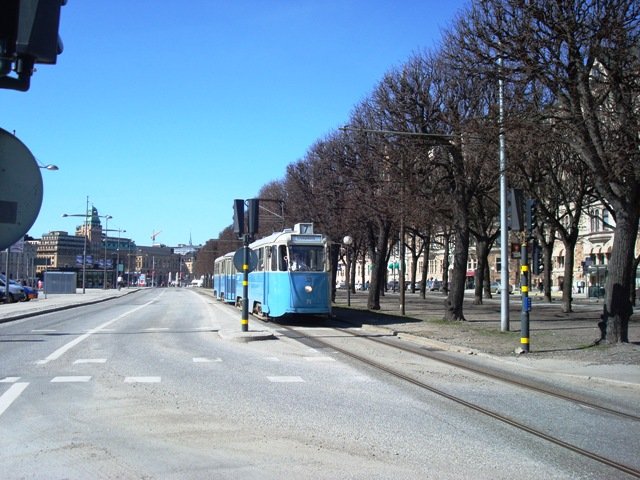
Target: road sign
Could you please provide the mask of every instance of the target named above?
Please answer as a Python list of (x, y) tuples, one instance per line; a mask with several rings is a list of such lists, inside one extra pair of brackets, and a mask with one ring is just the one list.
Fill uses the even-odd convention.
[[(234, 255), (233, 260), (234, 265), (238, 271), (243, 272), (244, 256), (244, 246), (236, 251)], [(256, 253), (248, 248), (249, 257), (248, 262), (248, 272), (253, 272), (256, 268), (258, 263), (258, 259)]]
[(40, 169), (36, 160), (27, 147), (14, 135), (0, 128), (0, 249), (5, 249), (23, 237), (29, 230), (35, 221), (41, 208), (43, 195), (43, 184)]

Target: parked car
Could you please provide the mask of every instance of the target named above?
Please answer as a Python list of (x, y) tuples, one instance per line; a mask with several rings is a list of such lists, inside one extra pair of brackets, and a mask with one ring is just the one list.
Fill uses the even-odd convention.
[(397, 291), (399, 288), (399, 281), (397, 280), (392, 280), (387, 283), (387, 290)]
[(436, 280), (432, 280), (434, 281), (428, 282), (427, 286), (430, 291), (439, 291), (442, 289), (443, 285), (442, 281)]
[(0, 291), (2, 291), (5, 298), (10, 303), (22, 301), (26, 298), (26, 294), (22, 286), (17, 283), (10, 280), (9, 282), (8, 293), (7, 290), (6, 283), (6, 279), (4, 275), (0, 275)]
[[(490, 289), (491, 293), (500, 294), (502, 290), (501, 283), (499, 282), (492, 282), (490, 286)], [(508, 288), (509, 294), (513, 293), (513, 286), (511, 285), (510, 284)]]
[(25, 292), (25, 297), (22, 301), (28, 301), (32, 299), (37, 299), (38, 297), (38, 290), (32, 287), (24, 285), (22, 285), (22, 287)]

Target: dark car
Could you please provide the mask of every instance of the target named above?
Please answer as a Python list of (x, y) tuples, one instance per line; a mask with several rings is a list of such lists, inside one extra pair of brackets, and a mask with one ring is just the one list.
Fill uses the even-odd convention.
[(23, 285), (22, 287), (25, 293), (25, 298), (22, 299), (22, 301), (28, 301), (32, 299), (37, 299), (38, 297), (38, 290), (34, 288), (29, 286)]
[(26, 294), (22, 286), (15, 282), (11, 280), (9, 282), (8, 293), (5, 282), (6, 280), (4, 275), (0, 275), (0, 291), (3, 292), (4, 301), (8, 300), (9, 303), (17, 302), (18, 301), (22, 301), (26, 298)]

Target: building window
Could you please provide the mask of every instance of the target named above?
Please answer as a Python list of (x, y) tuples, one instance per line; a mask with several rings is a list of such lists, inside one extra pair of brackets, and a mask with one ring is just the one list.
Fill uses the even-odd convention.
[(601, 228), (600, 210), (597, 209), (592, 211), (590, 215), (591, 217), (590, 221), (591, 225), (591, 232), (598, 232), (602, 229)]
[(497, 272), (501, 272), (501, 259), (500, 257), (496, 257), (496, 262), (495, 267)]
[(611, 230), (611, 226), (609, 218), (609, 211), (605, 209), (604, 208), (602, 215), (603, 225), (603, 229), (606, 230)]

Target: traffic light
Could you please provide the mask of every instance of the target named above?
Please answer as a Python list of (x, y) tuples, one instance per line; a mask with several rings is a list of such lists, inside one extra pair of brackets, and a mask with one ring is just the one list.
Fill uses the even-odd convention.
[(251, 236), (255, 235), (258, 231), (259, 223), (259, 199), (248, 199), (248, 232)]
[(526, 227), (528, 235), (531, 236), (533, 232), (537, 227), (537, 202), (533, 199), (528, 198), (526, 202)]
[[(30, 84), (30, 78), (33, 72), (33, 68), (35, 63), (50, 64), (55, 64), (58, 56), (63, 50), (62, 42), (58, 34), (61, 7), (66, 4), (66, 0), (3, 0), (0, 4), (0, 88), (5, 88), (23, 91), (28, 91)], [(13, 69), (16, 73), (18, 78), (8, 76)]]
[(513, 231), (522, 231), (524, 226), (522, 216), (522, 190), (518, 189), (510, 189), (507, 199), (508, 228)]
[(543, 254), (542, 249), (536, 240), (535, 242), (534, 240), (532, 248), (532, 270), (533, 274), (538, 275), (542, 274), (544, 269)]
[(234, 215), (233, 217), (234, 221), (233, 226), (234, 224), (233, 230), (236, 235), (240, 238), (244, 233), (244, 199), (234, 199)]
[(35, 63), (56, 64), (57, 56), (63, 49), (62, 42), (58, 34), (61, 7), (66, 4), (66, 0), (20, 0), (17, 36), (16, 41), (16, 52), (18, 56), (27, 56), (32, 57)]

